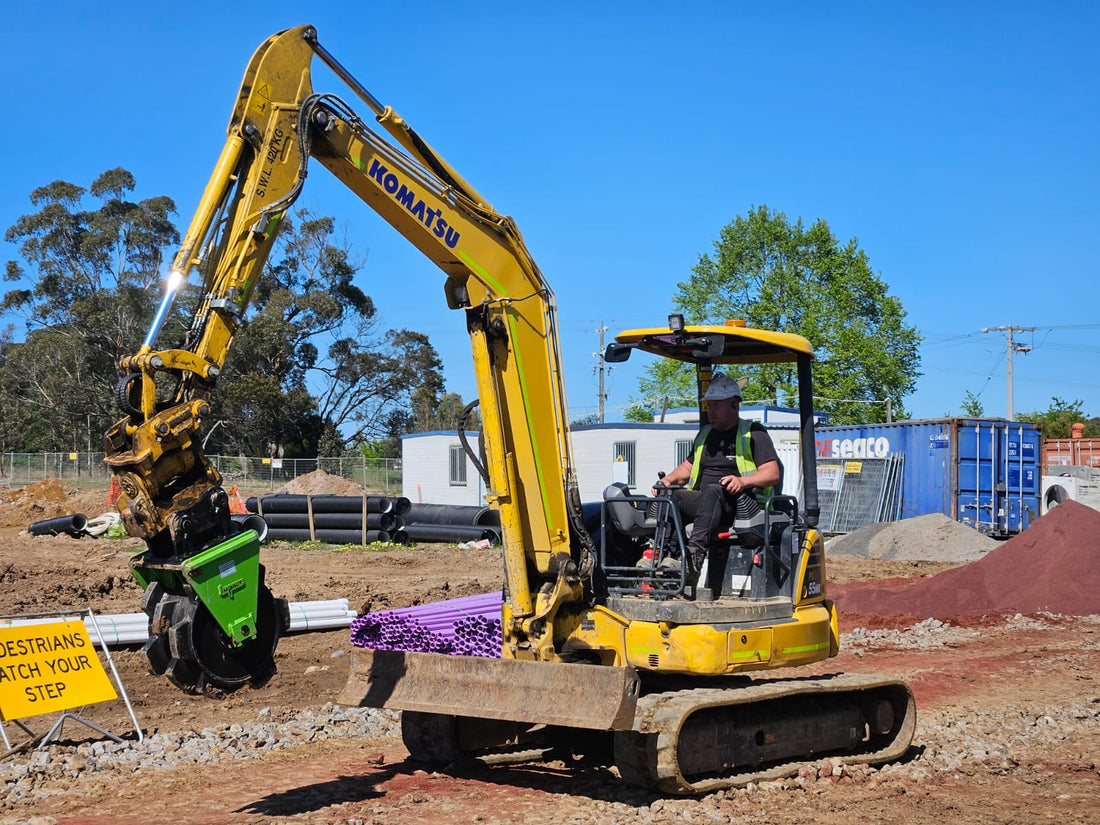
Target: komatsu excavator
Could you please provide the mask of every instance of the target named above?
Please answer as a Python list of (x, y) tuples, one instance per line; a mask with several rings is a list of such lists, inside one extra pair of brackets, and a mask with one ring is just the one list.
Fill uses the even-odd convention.
[[(667, 327), (622, 332), (607, 349), (608, 361), (621, 361), (637, 350), (694, 364), (700, 399), (717, 367), (774, 361), (792, 364), (799, 378), (803, 500), (778, 495), (768, 502), (764, 544), (741, 546), (736, 530), (712, 554), (706, 581), (717, 598), (703, 601), (688, 568), (660, 564), (664, 555), (682, 553), (685, 529), (670, 501), (609, 487), (605, 502), (581, 506), (570, 444), (554, 297), (511, 218), (500, 214), (389, 107), (383, 105), (319, 44), (314, 27), (302, 26), (277, 33), (261, 45), (247, 67), (220, 157), (172, 265), (167, 289), (139, 352), (122, 360), (118, 398), (126, 414), (105, 435), (106, 458), (122, 489), (119, 510), (127, 531), (147, 544), (131, 561), (149, 619), (148, 666), (188, 692), (225, 691), (271, 679), (277, 642), (288, 626), (287, 604), (265, 586), (258, 533), (232, 519), (221, 477), (203, 452), (199, 435), (217, 379), (284, 218), (302, 190), (310, 159), (323, 165), (443, 271), (446, 304), (463, 313), (472, 348), (483, 429), (478, 465), (501, 523), (504, 562), (503, 639), (500, 659), (354, 649), (342, 704), (400, 709), (405, 743), (414, 759), (445, 761), (540, 747), (607, 760), (627, 782), (670, 793), (691, 794), (796, 772), (801, 762), (832, 754), (851, 762), (878, 763), (897, 759), (908, 749), (916, 722), (912, 693), (903, 682), (870, 676), (781, 677), (774, 672), (836, 656), (839, 644), (837, 613), (826, 595), (823, 543), (817, 525), (810, 344), (799, 336), (735, 325), (687, 326), (674, 316)], [(193, 270), (201, 274), (202, 295), (181, 346), (161, 349), (156, 343), (178, 293)], [(340, 98), (312, 91), (311, 62), (318, 57), (375, 116), (370, 126)]]

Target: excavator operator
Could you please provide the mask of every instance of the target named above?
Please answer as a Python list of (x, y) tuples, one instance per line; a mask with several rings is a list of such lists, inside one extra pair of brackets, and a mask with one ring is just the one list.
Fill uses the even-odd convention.
[(698, 575), (718, 534), (729, 529), (731, 524), (742, 546), (758, 546), (763, 543), (764, 518), (763, 503), (781, 479), (779, 459), (769, 434), (760, 424), (739, 417), (742, 382), (716, 372), (703, 396), (708, 420), (695, 437), (692, 451), (682, 463), (656, 483), (652, 492), (656, 497), (660, 487), (682, 487), (672, 490), (672, 497), (685, 523), (693, 526), (686, 546), (692, 562), (687, 584), (703, 585), (697, 590), (699, 598), (713, 597), (718, 592), (705, 587), (706, 582), (698, 582)]

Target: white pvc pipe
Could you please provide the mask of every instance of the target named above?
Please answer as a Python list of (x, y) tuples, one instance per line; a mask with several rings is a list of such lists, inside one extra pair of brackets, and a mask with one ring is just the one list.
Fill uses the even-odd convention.
[[(290, 633), (344, 627), (348, 627), (357, 616), (356, 612), (348, 609), (348, 599), (337, 599), (290, 603)], [(87, 616), (83, 620), (89, 635), (93, 635), (97, 627), (107, 645), (144, 644), (148, 639), (148, 616), (141, 612), (125, 614), (102, 614), (94, 616), (95, 628)], [(62, 621), (67, 618), (0, 619), (0, 627), (13, 627)], [(75, 616), (66, 619), (76, 620)]]

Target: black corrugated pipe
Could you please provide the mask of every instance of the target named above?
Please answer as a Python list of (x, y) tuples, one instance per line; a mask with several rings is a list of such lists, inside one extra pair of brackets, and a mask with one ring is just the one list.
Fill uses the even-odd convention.
[(429, 504), (418, 503), (412, 505), (405, 517), (408, 525), (419, 524), (478, 525), (483, 523), (480, 519), (492, 512), (488, 507), (461, 505)]
[(56, 535), (66, 534), (75, 537), (83, 536), (88, 520), (84, 514), (70, 514), (36, 522), (29, 525), (28, 532), (33, 536)]
[(499, 510), (486, 507), (476, 518), (474, 524), (481, 526), (486, 526), (500, 528), (500, 515)]
[(248, 530), (254, 530), (261, 544), (268, 540), (269, 524), (263, 517), (253, 514), (233, 514), (231, 517), (234, 523), (240, 526), (241, 532)]
[[(362, 513), (314, 513), (313, 524), (316, 529), (360, 529), (364, 526)], [(305, 512), (297, 513), (265, 513), (263, 517), (270, 528), (303, 528), (308, 529), (310, 525), (309, 514)], [(367, 529), (391, 531), (398, 525), (398, 517), (391, 513), (367, 513), (365, 525)]]
[(438, 524), (411, 523), (406, 526), (405, 531), (411, 541), (440, 542), (458, 542), (488, 540), (495, 544), (501, 543), (500, 534), (495, 528), (472, 525)]
[(364, 509), (364, 498), (366, 512), (388, 513), (394, 511), (397, 498), (381, 496), (351, 496), (321, 495), (311, 496), (295, 494), (278, 494), (260, 497), (249, 497), (244, 504), (250, 512), (266, 515), (270, 513), (297, 513), (301, 512), (326, 513), (362, 513)]
[(380, 530), (367, 530), (365, 534), (360, 530), (339, 530), (335, 529), (315, 530), (312, 538), (308, 528), (269, 528), (268, 533), (268, 540), (273, 542), (277, 540), (303, 542), (312, 540), (332, 544), (353, 544), (388, 543), (392, 540), (389, 532)]

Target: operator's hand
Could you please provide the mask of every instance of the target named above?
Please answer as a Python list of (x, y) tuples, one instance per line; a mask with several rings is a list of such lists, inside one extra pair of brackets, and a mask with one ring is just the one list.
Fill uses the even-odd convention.
[(735, 495), (746, 490), (748, 486), (744, 482), (743, 478), (737, 475), (729, 475), (722, 477), (719, 481), (720, 485), (731, 495)]
[(667, 485), (661, 480), (657, 480), (651, 489), (651, 494), (654, 498), (660, 495), (667, 491)]

